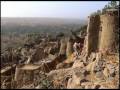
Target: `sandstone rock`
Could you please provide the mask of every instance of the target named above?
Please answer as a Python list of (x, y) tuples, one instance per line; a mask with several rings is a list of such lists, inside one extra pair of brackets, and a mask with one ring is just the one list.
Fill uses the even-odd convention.
[(68, 80), (67, 89), (83, 89), (82, 85), (81, 87), (80, 85), (77, 80), (77, 82), (73, 82), (75, 81), (71, 78)]
[(61, 69), (65, 66), (64, 65), (63, 63), (59, 63), (56, 67), (56, 69)]
[(93, 70), (94, 72), (98, 72), (104, 70), (104, 65), (105, 67), (104, 63), (105, 65), (104, 60), (100, 59), (102, 60), (97, 61), (96, 59)]
[(114, 69), (115, 67), (115, 66), (111, 64), (107, 64), (106, 68), (107, 67), (110, 71), (110, 69)]
[(114, 77), (109, 77), (108, 76), (107, 81), (113, 81), (114, 79)]
[(108, 88), (104, 86), (100, 86), (99, 90), (100, 89), (108, 89)]
[(71, 54), (72, 56), (73, 50), (74, 52), (73, 47), (73, 43), (74, 45), (72, 38), (70, 36), (67, 41), (67, 45), (66, 52), (67, 57), (69, 57)]
[(79, 88), (84, 88), (80, 86), (82, 85), (79, 84), (86, 82), (90, 81), (89, 80), (88, 81), (86, 77), (87, 75), (87, 71), (83, 68), (79, 68), (81, 67), (77, 68), (73, 71), (72, 77), (68, 82), (67, 87), (70, 88), (76, 88), (74, 89)]
[(11, 82), (6, 82), (3, 86), (2, 84), (2, 89), (7, 89), (11, 88)]
[(63, 69), (53, 70), (48, 73), (48, 77), (53, 80), (56, 79), (58, 79), (58, 77), (61, 78), (63, 78), (67, 76), (72, 75), (72, 71), (75, 69), (68, 68), (67, 69)]
[(49, 54), (48, 57), (49, 58), (53, 60), (57, 57), (56, 56), (51, 54)]
[(85, 82), (81, 83), (82, 86), (93, 85), (93, 83), (91, 82)]
[(98, 89), (102, 86), (98, 84), (97, 85), (93, 85), (92, 88), (93, 89)]
[(89, 59), (90, 59), (90, 62), (93, 62), (96, 58), (96, 53), (94, 53), (92, 52)]
[(81, 81), (80, 79), (80, 84), (87, 82), (91, 82), (90, 81), (86, 79), (82, 79)]
[[(84, 78), (86, 75), (85, 76), (86, 72), (86, 71), (81, 69), (80, 67), (75, 67), (77, 68), (70, 68), (64, 69), (54, 70), (49, 73), (48, 72), (48, 77), (53, 80), (58, 80), (63, 81), (64, 78), (72, 75), (72, 82), (71, 80), (67, 82), (69, 82), (67, 85), (67, 87), (71, 86), (71, 88), (76, 88), (73, 86), (80, 86), (79, 83), (80, 85), (80, 80), (84, 79)], [(72, 87), (71, 84), (74, 84)]]
[(25, 85), (20, 88), (21, 89), (34, 89), (34, 85), (32, 84), (28, 85)]
[(103, 69), (99, 66), (97, 66), (94, 68), (94, 72), (98, 72), (102, 70)]
[(96, 72), (95, 77), (96, 75), (96, 79), (101, 80), (105, 79), (104, 78), (103, 72), (101, 70), (100, 72)]
[(115, 75), (115, 69), (111, 69), (110, 72), (110, 76), (114, 77)]
[(72, 82), (72, 78), (71, 78), (68, 80), (67, 89), (72, 89), (74, 85), (71, 85)]
[(92, 89), (92, 86), (95, 84), (91, 83), (86, 83), (85, 85), (85, 89)]
[(109, 75), (109, 70), (106, 68), (104, 68), (103, 73), (104, 74), (107, 79)]
[(39, 85), (34, 88), (37, 89), (43, 88)]
[(66, 40), (67, 39), (63, 38), (62, 37), (61, 42), (60, 48), (59, 55), (66, 55), (66, 49), (67, 45)]
[(65, 61), (65, 63), (71, 63), (75, 61), (76, 59), (75, 58), (75, 54), (74, 53), (68, 57)]
[(78, 59), (77, 61), (75, 61), (72, 67), (72, 68), (79, 67), (84, 67), (84, 63), (79, 61)]
[[(62, 69), (54, 70), (49, 73), (48, 74), (48, 78), (49, 76), (50, 80), (54, 81), (53, 84), (58, 87), (63, 88), (64, 87), (65, 89), (67, 87), (66, 83), (67, 84), (66, 80), (67, 82), (70, 77), (71, 77), (73, 70), (76, 70), (74, 69), (68, 68), (66, 69)], [(62, 85), (62, 86), (61, 87), (61, 85)], [(64, 85), (65, 86), (63, 86), (63, 85)]]
[(87, 72), (88, 71), (92, 71), (92, 68), (94, 68), (95, 62), (96, 61), (89, 63), (86, 67)]
[[(44, 42), (43, 45), (36, 47), (35, 52), (33, 49), (33, 44), (32, 46), (28, 44), (24, 45), (27, 47), (20, 50), (22, 56), (24, 60), (28, 59), (27, 63), (29, 63), (32, 61), (33, 64), (35, 60), (36, 61), (41, 60), (46, 57), (46, 54), (51, 54), (47, 57), (52, 61), (46, 61), (46, 63), (41, 62), (43, 66), (44, 72), (47, 72), (48, 77), (53, 83), (55, 87), (53, 88), (59, 88), (57, 89), (65, 88), (72, 89), (100, 89), (114, 89), (118, 88), (119, 82), (119, 56), (115, 57), (117, 56), (114, 54), (112, 55), (110, 54), (114, 52), (104, 54), (102, 55), (101, 51), (105, 51), (105, 47), (114, 51), (114, 49), (113, 44), (117, 41), (115, 40), (114, 40), (116, 36), (114, 32), (113, 31), (114, 27), (113, 22), (117, 25), (114, 16), (112, 16), (112, 20), (110, 20), (111, 18), (111, 14), (110, 17), (106, 15), (101, 16), (97, 15), (90, 18), (89, 20), (87, 33), (88, 33), (84, 42), (84, 47), (81, 54), (78, 58), (79, 59), (75, 59), (72, 48), (73, 42), (71, 42), (71, 40), (66, 43), (66, 42), (65, 38), (61, 39), (61, 43), (60, 50), (56, 50), (60, 48), (54, 46), (55, 42), (49, 42), (49, 39)], [(42, 77), (42, 74), (38, 75), (38, 73), (34, 74), (32, 66), (29, 66), (26, 71), (26, 67), (22, 68), (17, 68), (15, 74), (15, 78), (16, 84), (19, 80), (19, 84), (25, 84), (21, 86), (21, 90), (23, 87), (24, 89), (33, 88), (38, 89), (43, 88), (40, 84), (41, 81), (48, 85), (49, 84), (45, 82), (47, 77)], [(9, 88), (11, 84), (10, 81), (6, 81), (7, 83), (2, 84), (7, 86), (2, 87), (4, 88)], [(9, 60), (11, 56), (11, 55), (7, 54), (8, 58), (2, 58), (6, 61), (4, 62), (11, 61)], [(55, 55), (56, 51), (58, 53), (59, 51), (59, 58), (51, 55)], [(102, 26), (102, 34), (100, 31), (100, 26)], [(103, 21), (101, 25), (100, 23), (101, 19)], [(27, 77), (23, 78), (21, 78), (25, 75)], [(111, 25), (106, 25), (110, 22)], [(40, 71), (38, 70), (39, 73), (42, 69), (40, 67)], [(61, 68), (68, 68), (66, 69), (59, 69)], [(77, 40), (80, 40), (79, 36)], [(17, 51), (13, 52), (17, 54)], [(109, 37), (104, 37), (104, 36), (108, 36)], [(30, 57), (28, 56), (33, 56), (34, 57)], [(59, 70), (54, 70), (54, 69), (58, 69)], [(41, 76), (43, 79), (40, 79)], [(66, 61), (66, 57), (67, 55), (67, 59)], [(20, 71), (22, 70), (26, 72)], [(113, 21), (111, 22), (108, 21)], [(107, 31), (109, 30), (110, 32)], [(101, 38), (102, 35), (102, 40)]]
[(69, 68), (73, 65), (73, 62), (67, 63), (63, 62), (59, 64), (56, 66), (56, 69)]
[(115, 72), (118, 76), (119, 74), (119, 66), (117, 65), (115, 69)]
[(115, 74), (115, 66), (111, 64), (108, 64), (107, 67), (109, 71), (111, 77), (112, 75), (114, 78)]

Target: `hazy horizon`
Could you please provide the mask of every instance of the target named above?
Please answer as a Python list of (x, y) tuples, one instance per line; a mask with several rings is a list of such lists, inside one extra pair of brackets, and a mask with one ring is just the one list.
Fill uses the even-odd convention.
[(30, 2), (26, 1), (1, 1), (1, 17), (16, 18), (53, 18), (70, 19), (86, 19), (91, 13), (101, 9), (110, 1), (63, 1), (65, 2), (61, 1), (56, 1), (58, 2), (54, 1), (28, 1)]
[(3, 18), (50, 18), (51, 20), (51, 18), (64, 19), (81, 19), (79, 18), (70, 18), (58, 17), (0, 17)]

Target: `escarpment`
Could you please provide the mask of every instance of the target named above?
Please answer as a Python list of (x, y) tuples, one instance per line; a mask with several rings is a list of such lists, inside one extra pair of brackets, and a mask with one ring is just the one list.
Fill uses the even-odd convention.
[(103, 15), (90, 16), (88, 21), (87, 34), (86, 39), (87, 39), (86, 43), (87, 47), (86, 45), (86, 51), (88, 54), (88, 55), (92, 52), (96, 52), (100, 51), (106, 53), (104, 52), (111, 51), (109, 52), (114, 52), (118, 51), (116, 49), (116, 45), (117, 47), (119, 37), (118, 36), (119, 27), (118, 27), (119, 22), (118, 19), (119, 21), (119, 16), (115, 14), (112, 14), (112, 15), (108, 13), (106, 13)]
[(99, 38), (100, 24), (100, 16), (99, 15), (95, 16), (89, 17), (87, 31), (87, 48), (86, 48), (89, 55), (91, 52), (96, 52), (98, 49), (99, 42)]
[[(107, 89), (118, 88), (119, 82), (118, 78), (119, 74), (118, 75), (119, 69), (118, 70), (119, 61), (119, 53), (117, 53), (116, 46), (119, 45), (118, 38), (118, 33), (115, 33), (119, 31), (118, 26), (118, 21), (119, 16), (113, 13), (117, 11), (111, 11), (112, 15), (107, 12), (105, 14), (101, 15), (90, 16), (88, 21), (87, 34), (84, 41), (84, 46), (82, 50), (82, 54), (79, 57), (79, 59), (75, 59), (74, 63), (72, 68), (70, 67), (66, 69), (63, 68), (59, 70), (59, 69), (55, 71), (51, 71), (50, 73), (50, 77), (52, 76), (57, 83), (58, 80), (60, 84), (58, 85), (62, 85), (64, 79), (60, 80), (61, 79), (57, 79), (57, 77), (66, 78), (68, 77), (67, 84), (67, 85), (63, 87), (69, 89), (75, 88), (73, 89), (104, 89), (102, 88)], [(63, 76), (58, 76), (60, 70), (61, 74), (64, 69)], [(64, 74), (67, 70), (68, 70), (68, 73), (71, 73), (68, 76), (66, 76), (67, 74)], [(71, 69), (75, 68), (75, 70), (73, 70)], [(72, 70), (70, 71), (69, 72), (69, 69)], [(71, 58), (74, 59), (74, 57)], [(118, 58), (116, 58), (117, 56)], [(72, 75), (71, 72), (72, 71)], [(64, 65), (63, 66), (64, 68)], [(70, 78), (69, 76), (70, 75)]]
[(110, 51), (108, 52), (114, 52), (115, 54), (116, 50), (116, 47), (118, 43), (118, 38), (119, 40), (118, 34), (117, 36), (119, 29), (119, 24), (118, 26), (119, 22), (119, 17), (116, 15), (115, 14), (111, 15), (106, 13), (105, 15), (101, 15), (101, 23), (102, 29), (101, 36), (100, 45), (99, 49), (104, 52)]
[[(118, 89), (119, 83), (119, 55), (118, 51), (119, 39), (118, 35), (119, 27), (119, 17), (116, 13), (116, 11), (109, 11), (104, 14), (100, 15), (97, 15), (89, 16), (88, 20), (88, 24), (86, 30), (85, 38), (80, 37), (76, 35), (73, 31), (72, 34), (74, 38), (70, 36), (64, 36), (59, 38), (59, 40), (54, 39), (54, 40), (46, 38), (48, 37), (40, 38), (40, 43), (36, 43), (33, 45), (29, 44), (25, 44), (24, 46), (17, 50), (11, 50), (7, 52), (1, 56), (2, 62), (1, 77), (2, 85), (1, 83), (2, 88), (13, 88), (20, 89), (24, 88), (25, 89), (30, 88), (39, 89), (43, 88), (62, 89), (114, 89)], [(80, 53), (77, 57), (76, 55), (73, 46), (75, 42), (79, 42), (82, 46), (77, 50), (81, 52)]]

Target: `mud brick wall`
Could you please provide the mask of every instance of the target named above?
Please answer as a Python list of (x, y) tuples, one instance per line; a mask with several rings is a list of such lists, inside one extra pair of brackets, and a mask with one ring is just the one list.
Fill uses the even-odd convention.
[(118, 28), (119, 24), (118, 25), (119, 21), (118, 22), (119, 19), (117, 15), (113, 15), (105, 14), (100, 16), (101, 20), (102, 31), (101, 34), (100, 47), (100, 51), (104, 52), (103, 53), (107, 51), (114, 52), (116, 52), (115, 47), (116, 49), (116, 45), (118, 41), (118, 37), (117, 34), (119, 33), (117, 33), (119, 29), (118, 30), (119, 26)]
[(68, 38), (67, 43), (66, 53), (67, 57), (71, 56), (71, 55), (73, 52), (73, 44), (74, 44), (72, 39), (70, 38)]
[(88, 21), (87, 34), (87, 43), (86, 41), (87, 47), (86, 47), (88, 55), (92, 52), (96, 52), (98, 50), (99, 44), (99, 38), (100, 24), (100, 16), (98, 15), (94, 16), (91, 16), (87, 19), (90, 19)]
[(60, 44), (61, 42), (60, 48), (59, 55), (66, 55), (66, 50), (67, 46), (66, 39), (64, 38), (62, 38)]

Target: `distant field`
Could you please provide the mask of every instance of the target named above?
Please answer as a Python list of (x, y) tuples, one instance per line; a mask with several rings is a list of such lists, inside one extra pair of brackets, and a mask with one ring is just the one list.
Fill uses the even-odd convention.
[(70, 19), (66, 19), (50, 18), (1, 18), (1, 27), (2, 25), (1, 33), (4, 34), (13, 33), (13, 32), (17, 34), (21, 34), (34, 32), (47, 33), (45, 32), (52, 34), (54, 34), (55, 36), (55, 34), (60, 32), (69, 33), (69, 30), (74, 29), (74, 30), (79, 29), (82, 25), (86, 24), (86, 21), (84, 20)]
[(79, 28), (87, 23), (85, 20), (71, 19), (67, 19), (51, 18), (1, 18), (1, 36), (2, 38), (1, 43), (2, 49), (4, 49), (8, 46), (15, 46), (13, 47), (21, 45), (23, 43), (24, 35), (30, 33), (37, 33), (44, 34), (48, 33), (52, 35), (55, 35), (61, 32), (62, 32), (68, 35), (69, 33), (70, 35), (70, 30), (76, 30), (81, 29)]

